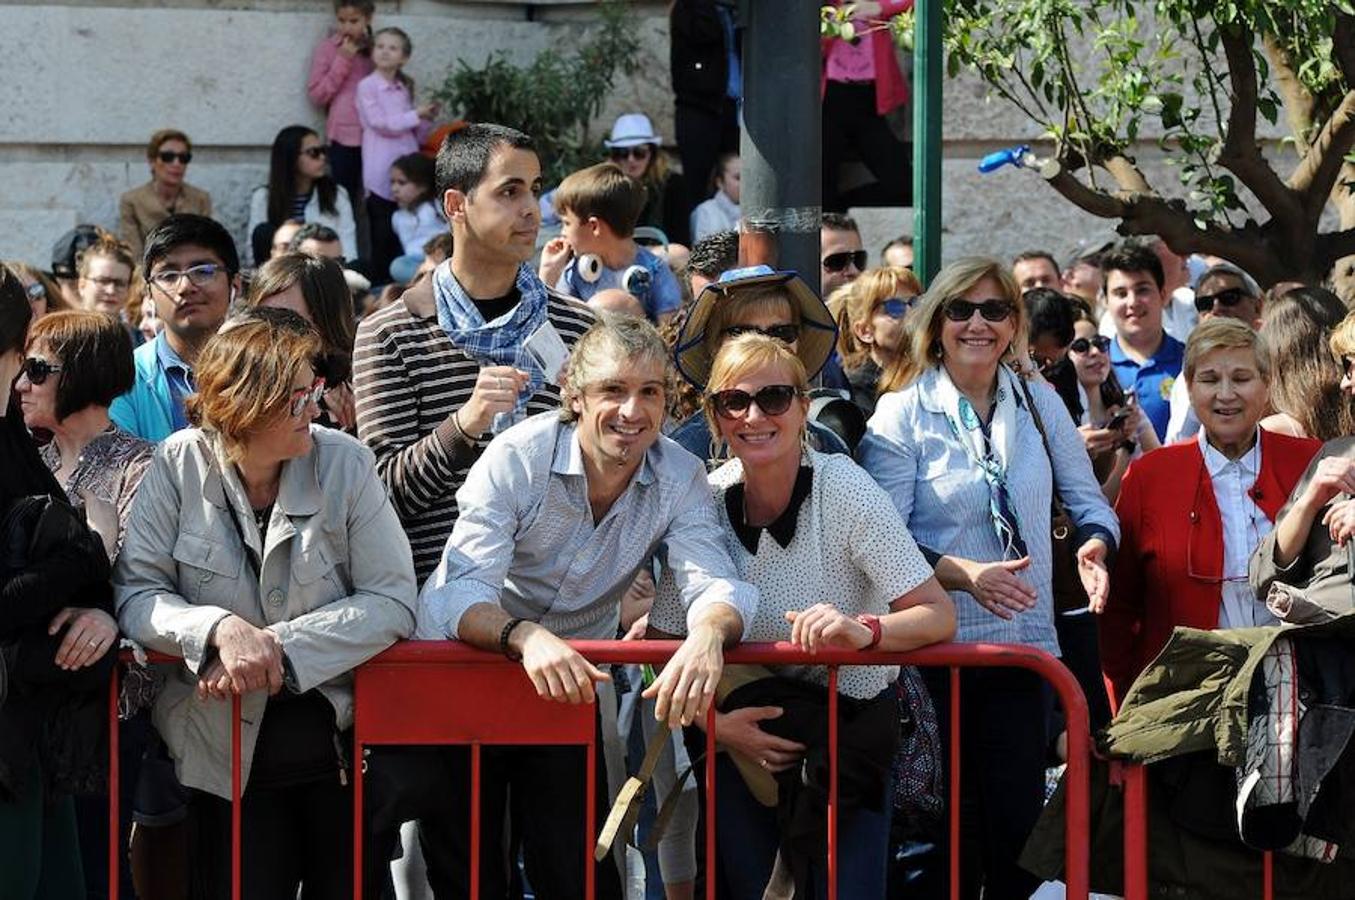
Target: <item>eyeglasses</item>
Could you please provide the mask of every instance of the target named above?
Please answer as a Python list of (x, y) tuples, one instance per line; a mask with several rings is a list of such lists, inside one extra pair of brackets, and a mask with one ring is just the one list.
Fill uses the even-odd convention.
[(125, 279), (120, 279), (104, 276), (99, 276), (85, 279), (99, 288), (105, 290), (111, 289), (121, 292), (126, 291), (130, 285), (130, 281)]
[(623, 161), (629, 157), (638, 161), (647, 160), (651, 155), (651, 150), (649, 146), (644, 144), (626, 148), (611, 148), (609, 151), (609, 158), (618, 162)]
[(290, 404), (290, 413), (292, 417), (299, 417), (310, 404), (318, 404), (324, 393), (326, 386), (325, 380), (318, 376), (310, 387), (297, 389), (293, 391)]
[(754, 402), (765, 415), (774, 416), (784, 414), (789, 408), (793, 400), (802, 393), (795, 386), (782, 384), (762, 387), (754, 394), (735, 389), (722, 391), (709, 395), (708, 401), (719, 416), (726, 419), (737, 419), (745, 416)]
[(26, 376), (31, 384), (35, 386), (42, 385), (52, 373), (63, 371), (61, 366), (52, 364), (46, 360), (35, 357), (29, 357), (24, 360), (20, 370), (22, 374)]
[(821, 259), (822, 268), (826, 271), (836, 273), (844, 270), (849, 264), (859, 271), (866, 269), (868, 257), (867, 251), (862, 250), (846, 251), (830, 254)]
[(24, 289), (29, 300), (34, 301), (45, 298), (47, 293), (44, 285), (40, 282), (34, 282)]
[(1090, 338), (1077, 338), (1070, 343), (1069, 350), (1080, 355), (1087, 354), (1093, 347), (1103, 354), (1107, 353), (1111, 344), (1111, 339), (1103, 335), (1097, 335)]
[(1249, 295), (1241, 288), (1234, 287), (1222, 290), (1210, 295), (1196, 294), (1194, 301), (1198, 313), (1208, 313), (1212, 311), (1216, 304), (1226, 308), (1234, 307), (1245, 299), (1250, 299)]
[(156, 154), (159, 161), (166, 164), (170, 164), (176, 161), (186, 165), (191, 162), (193, 154), (189, 152), (160, 151)]
[(916, 296), (911, 297), (892, 297), (884, 301), (881, 305), (881, 310), (890, 317), (896, 319), (902, 319), (918, 300)]
[(944, 311), (946, 318), (953, 322), (968, 322), (977, 311), (985, 321), (994, 323), (1005, 321), (1014, 313), (1014, 305), (1008, 301), (1000, 299), (989, 299), (977, 303), (961, 299), (952, 299), (945, 302)]
[(735, 337), (746, 334), (758, 334), (772, 338), (786, 344), (793, 343), (799, 339), (799, 325), (789, 324), (764, 327), (745, 325), (730, 326), (724, 329), (723, 334), (728, 337)]
[(168, 292), (178, 287), (182, 278), (186, 277), (193, 286), (203, 287), (211, 283), (218, 273), (224, 271), (224, 267), (218, 264), (204, 263), (181, 270), (163, 270), (151, 274), (149, 278), (150, 283), (163, 291)]
[(301, 154), (317, 160), (327, 157), (327, 148), (320, 146), (314, 146), (302, 150)]

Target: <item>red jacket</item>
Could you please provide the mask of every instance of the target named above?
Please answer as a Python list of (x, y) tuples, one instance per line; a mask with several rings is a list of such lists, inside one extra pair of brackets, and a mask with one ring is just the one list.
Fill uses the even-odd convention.
[[(907, 82), (899, 66), (895, 46), (888, 27), (877, 28), (861, 39), (870, 41), (875, 71), (875, 90), (877, 114), (881, 116), (906, 103), (910, 97)], [(881, 0), (882, 9), (879, 19), (887, 20), (914, 7), (914, 0)], [(821, 39), (821, 98), (826, 89), (827, 77), (827, 58), (831, 42), (837, 38)], [(840, 6), (844, 0), (833, 0), (833, 5)]]
[[(1189, 574), (1222, 573), (1224, 552), (1222, 523), (1212, 484), (1197, 440), (1191, 440), (1152, 451), (1130, 465), (1124, 477), (1116, 508), (1121, 523), (1121, 538), (1112, 574), (1109, 598), (1099, 626), (1101, 661), (1113, 705), (1116, 709), (1133, 680), (1162, 649), (1176, 626), (1216, 629), (1222, 598), (1221, 584)], [(1261, 469), (1249, 497), (1273, 521), (1321, 445), (1321, 441), (1286, 436), (1261, 430)]]

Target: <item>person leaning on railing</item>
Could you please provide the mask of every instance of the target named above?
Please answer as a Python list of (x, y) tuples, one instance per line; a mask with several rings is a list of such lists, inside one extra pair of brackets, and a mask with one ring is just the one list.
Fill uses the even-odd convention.
[(241, 697), (243, 896), (256, 897), (351, 896), (352, 808), (349, 794), (353, 668), (413, 631), (416, 590), (410, 548), (375, 469), (373, 454), (349, 435), (313, 424), (324, 385), (313, 368), (322, 343), (306, 321), (288, 310), (259, 308), (228, 321), (206, 345), (195, 369), (198, 391), (187, 404), (194, 427), (176, 433), (161, 444), (138, 492), (114, 579), (121, 626), (129, 637), (150, 649), (183, 657), (157, 699), (153, 717), (184, 785), (190, 789), (190, 861), (195, 897), (228, 897), (231, 867), (231, 696)]
[[(1104, 602), (1108, 585), (1107, 564), (1120, 530), (1094, 476), (1083, 442), (1057, 394), (1045, 382), (1026, 383), (1009, 365), (1025, 356), (1025, 317), (1015, 281), (1003, 265), (992, 259), (966, 258), (943, 268), (910, 318), (914, 332), (912, 352), (901, 357), (903, 388), (881, 396), (857, 454), (861, 463), (890, 496), (918, 544), (936, 555), (936, 576), (956, 601), (959, 640), (1026, 644), (1056, 655), (1059, 651), (1053, 620), (1051, 509), (1055, 489), (1073, 523), (1079, 578), (1095, 608)], [(1016, 860), (1042, 808), (1049, 691), (1034, 673), (995, 669), (966, 672), (962, 677), (962, 821), (963, 897), (977, 896), (981, 885), (987, 900), (1026, 899), (1039, 884)], [(927, 676), (945, 736), (949, 705), (946, 672), (929, 669)]]
[[(759, 589), (759, 605), (745, 638), (760, 641), (788, 641), (806, 650), (832, 649), (904, 651), (951, 638), (955, 628), (954, 608), (886, 495), (849, 457), (809, 450), (806, 427), (809, 404), (806, 367), (796, 353), (775, 338), (749, 334), (724, 342), (715, 358), (706, 387), (705, 410), (712, 432), (728, 445), (734, 458), (709, 476), (725, 544), (740, 576)], [(823, 811), (807, 797), (827, 784), (802, 785), (801, 763), (807, 773), (827, 772), (824, 717), (806, 707), (821, 703), (828, 672), (820, 666), (786, 667), (727, 696), (727, 702), (750, 690), (757, 700), (716, 714), (716, 739), (727, 752), (717, 762), (716, 804), (719, 877), (737, 900), (762, 898), (779, 848), (794, 877), (798, 896), (810, 897), (825, 876)], [(839, 828), (839, 895), (867, 900), (885, 897), (891, 799), (888, 775), (898, 733), (897, 666), (861, 665), (840, 670), (842, 794), (847, 807)], [(664, 570), (650, 617), (650, 637), (687, 632), (671, 569)]]

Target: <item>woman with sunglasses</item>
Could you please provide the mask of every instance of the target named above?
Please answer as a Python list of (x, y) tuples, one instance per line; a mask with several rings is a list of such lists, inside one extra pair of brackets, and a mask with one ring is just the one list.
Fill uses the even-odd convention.
[(353, 207), (348, 192), (331, 177), (328, 170), (327, 148), (318, 134), (306, 126), (294, 125), (283, 128), (274, 139), (271, 150), (268, 183), (255, 189), (251, 197), (248, 227), (255, 265), (260, 265), (270, 257), (273, 232), (287, 220), (325, 225), (338, 233), (345, 259), (353, 260), (359, 258)]
[(883, 267), (864, 272), (858, 279), (843, 287), (844, 297), (837, 314), (838, 332), (838, 351), (841, 356), (844, 373), (850, 385), (852, 401), (868, 416), (874, 412), (881, 375), (907, 348), (908, 337), (905, 320), (922, 291), (919, 281), (910, 269)]
[[(857, 454), (861, 462), (891, 497), (916, 541), (933, 554), (938, 580), (950, 591), (957, 607), (957, 640), (1024, 644), (1059, 654), (1053, 619), (1051, 508), (1055, 487), (1077, 530), (1079, 576), (1094, 607), (1103, 603), (1108, 585), (1107, 560), (1119, 535), (1119, 526), (1095, 479), (1083, 443), (1057, 394), (1044, 382), (1025, 383), (1011, 368), (1025, 357), (1025, 321), (1017, 286), (1006, 267), (992, 259), (966, 258), (942, 269), (910, 317), (913, 346), (886, 371), (905, 386), (880, 397)], [(992, 669), (963, 673), (962, 803), (965, 808), (961, 855), (967, 862), (961, 896), (1026, 899), (1039, 884), (1016, 861), (1043, 805), (1048, 690), (1033, 672)], [(925, 672), (941, 720), (948, 716), (948, 680), (943, 672)]]
[(1196, 438), (1166, 446), (1130, 464), (1116, 504), (1122, 527), (1122, 539), (1108, 602), (1100, 626), (1101, 657), (1114, 704), (1118, 705), (1135, 678), (1160, 651), (1176, 626), (1206, 629), (1273, 625), (1277, 619), (1266, 607), (1264, 593), (1254, 594), (1248, 582), (1248, 563), (1259, 544), (1263, 547), (1279, 512), (1320, 446), (1318, 441), (1271, 433), (1257, 427), (1268, 406), (1272, 364), (1262, 339), (1249, 325), (1235, 319), (1213, 318), (1198, 325), (1186, 344), (1183, 371), (1191, 404), (1202, 425)]
[(189, 213), (210, 217), (212, 213), (212, 202), (209, 193), (186, 182), (186, 171), (193, 157), (191, 140), (183, 132), (173, 129), (161, 129), (151, 136), (146, 148), (146, 155), (150, 170), (150, 181), (123, 194), (119, 201), (119, 238), (129, 247), (133, 257), (139, 259), (143, 252), (145, 237), (170, 214)]
[(683, 251), (690, 242), (690, 221), (691, 207), (683, 175), (671, 168), (668, 158), (661, 146), (662, 138), (656, 134), (650, 119), (642, 113), (629, 113), (617, 117), (609, 137), (604, 141), (609, 159), (620, 167), (625, 174), (640, 181), (646, 188), (648, 198), (636, 225), (656, 227), (662, 230), (669, 243), (669, 254), (673, 253), (674, 245), (680, 245)]
[[(745, 632), (745, 640), (790, 642), (809, 651), (822, 648), (905, 651), (948, 639), (954, 632), (954, 609), (885, 493), (848, 458), (807, 449), (808, 377), (801, 359), (780, 340), (751, 333), (725, 342), (715, 357), (704, 396), (704, 412), (711, 428), (731, 449), (732, 459), (709, 476), (726, 544), (740, 577), (759, 587), (758, 613)], [(716, 713), (716, 739), (725, 751), (717, 760), (718, 874), (734, 900), (762, 898), (779, 847), (797, 882), (797, 897), (824, 896), (822, 821), (804, 845), (795, 836), (802, 820), (778, 826), (778, 816), (796, 808), (803, 759), (812, 773), (826, 752), (826, 741), (810, 740), (794, 711), (776, 706), (778, 684), (756, 687), (764, 701)], [(879, 665), (842, 668), (838, 683), (844, 735), (880, 735), (851, 748), (852, 737), (843, 737), (842, 753), (856, 762), (843, 775), (842, 795), (859, 798), (843, 812), (839, 834), (839, 897), (884, 898), (889, 841), (889, 767), (899, 725), (894, 686), (899, 667)], [(663, 572), (649, 626), (665, 634), (685, 634), (685, 615), (670, 572)], [(821, 667), (779, 667), (777, 680), (827, 686), (827, 672)]]
[(351, 670), (413, 630), (416, 590), (410, 548), (380, 481), (370, 451), (347, 434), (313, 425), (324, 384), (312, 366), (322, 344), (309, 324), (289, 310), (258, 308), (228, 321), (204, 348), (195, 368), (198, 392), (187, 401), (194, 427), (177, 432), (160, 445), (140, 490), (114, 578), (120, 624), (129, 637), (146, 647), (183, 658), (156, 699), (154, 719), (189, 798), (191, 897), (224, 897), (231, 873), (231, 696), (241, 697), (243, 718), (243, 896), (256, 897), (348, 897), (352, 890), (351, 725)]

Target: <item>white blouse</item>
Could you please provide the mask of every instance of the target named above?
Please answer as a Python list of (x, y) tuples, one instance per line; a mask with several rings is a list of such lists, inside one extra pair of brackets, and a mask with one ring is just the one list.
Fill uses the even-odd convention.
[(1252, 553), (1273, 527), (1273, 523), (1251, 498), (1250, 494), (1261, 469), (1261, 442), (1258, 434), (1252, 449), (1237, 460), (1231, 460), (1210, 446), (1202, 429), (1197, 438), (1213, 488), (1221, 519), (1224, 545), (1219, 628), (1235, 628), (1273, 625), (1279, 622), (1263, 602), (1258, 601), (1248, 582), (1248, 564)]

